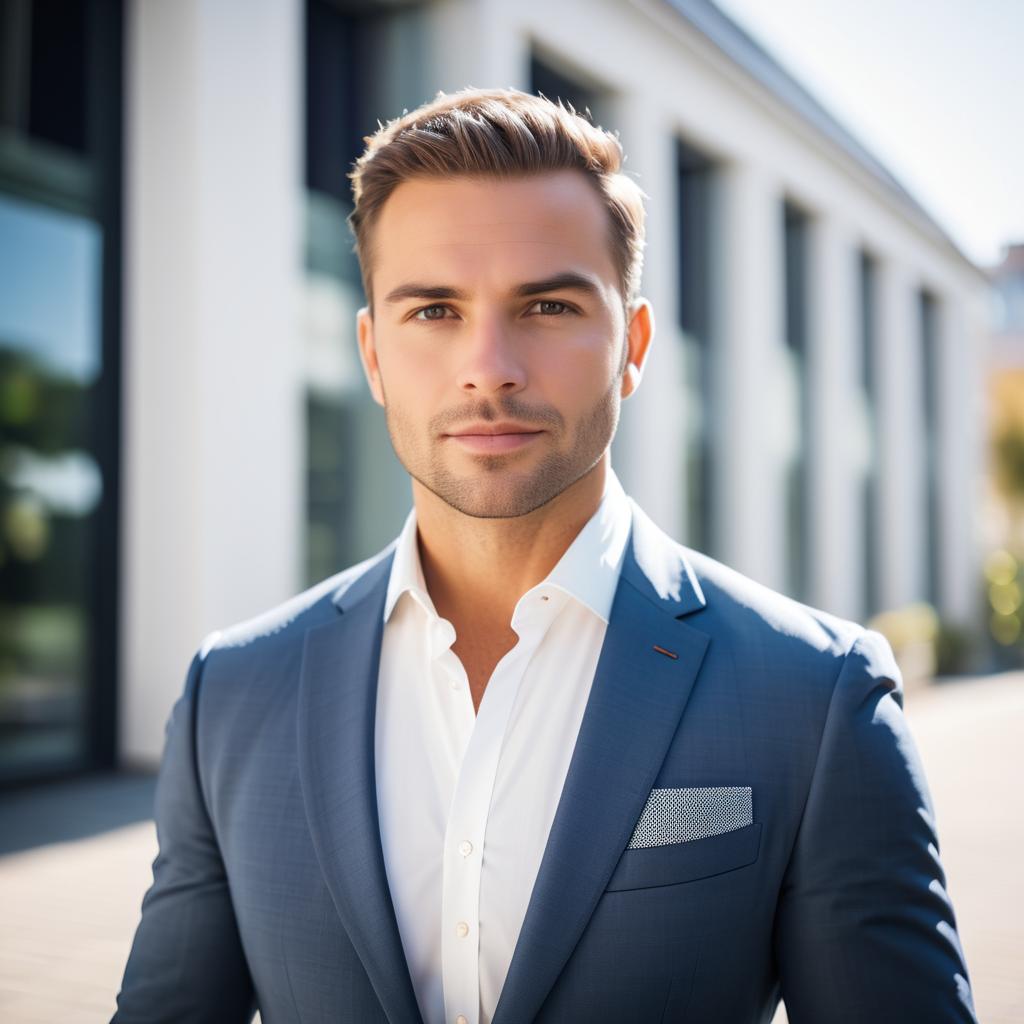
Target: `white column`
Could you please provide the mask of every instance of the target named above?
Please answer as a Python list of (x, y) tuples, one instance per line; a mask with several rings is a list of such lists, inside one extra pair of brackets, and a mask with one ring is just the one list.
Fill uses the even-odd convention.
[(810, 406), (810, 436), (806, 438), (810, 489), (810, 515), (808, 544), (810, 603), (838, 615), (855, 619), (860, 613), (864, 571), (863, 531), (858, 460), (854, 390), (860, 383), (860, 337), (858, 331), (856, 252), (847, 228), (826, 214), (812, 221), (808, 265), (809, 323), (806, 365)]
[(721, 249), (715, 275), (715, 321), (721, 325), (714, 378), (717, 384), (713, 407), (717, 451), (715, 507), (720, 520), (722, 560), (737, 570), (769, 586), (781, 589), (785, 580), (784, 485), (782, 470), (794, 408), (783, 370), (783, 220), (781, 191), (775, 181), (758, 167), (735, 164), (722, 172)]
[(921, 328), (917, 294), (903, 267), (883, 258), (878, 269), (879, 326), (875, 353), (879, 465), (878, 496), (880, 515), (878, 545), (880, 599), (883, 609), (890, 609), (923, 599), (924, 579), (925, 488), (920, 343)]
[(519, 26), (517, 9), (503, 0), (436, 0), (429, 8), (426, 44), (429, 48), (435, 84), (424, 100), (431, 98), (439, 89), (449, 93), (465, 88), (516, 88), (526, 91), (529, 87), (529, 39)]
[(650, 300), (654, 311), (655, 334), (639, 390), (623, 403), (620, 430), (613, 451), (613, 466), (627, 489), (655, 522), (678, 540), (685, 536), (684, 507), (684, 443), (683, 369), (678, 322), (678, 289), (677, 188), (674, 137), (670, 126), (650, 97), (637, 95), (615, 104), (609, 112), (611, 128), (618, 128), (626, 157), (624, 168), (646, 194), (646, 239), (641, 294)]
[(130, 761), (153, 762), (162, 750), (166, 715), (181, 689), (189, 658), (207, 632), (258, 612), (296, 591), (301, 579), (304, 414), (296, 295), (302, 267), (301, 202), (301, 99), (302, 7), (298, 0), (255, 0), (245, 4), (171, 0), (137, 0), (129, 7), (126, 140), (126, 276), (125, 285), (121, 752)]
[(980, 586), (981, 568), (979, 553), (983, 542), (977, 527), (981, 520), (982, 484), (981, 439), (984, 433), (985, 415), (981, 376), (983, 350), (971, 333), (970, 313), (964, 301), (946, 297), (940, 299), (937, 337), (939, 378), (938, 426), (939, 462), (939, 529), (941, 613), (946, 620), (968, 626), (979, 627), (981, 610)]

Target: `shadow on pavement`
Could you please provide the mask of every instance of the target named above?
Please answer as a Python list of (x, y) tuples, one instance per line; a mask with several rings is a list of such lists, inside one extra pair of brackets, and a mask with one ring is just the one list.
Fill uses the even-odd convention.
[(119, 773), (92, 776), (56, 783), (48, 783), (23, 790), (0, 794), (0, 856), (51, 844), (84, 838), (152, 819), (156, 774)]

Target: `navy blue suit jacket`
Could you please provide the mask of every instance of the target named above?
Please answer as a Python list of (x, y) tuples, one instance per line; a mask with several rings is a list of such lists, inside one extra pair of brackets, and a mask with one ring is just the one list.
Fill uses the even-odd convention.
[[(665, 536), (634, 504), (632, 533), (586, 712), (494, 1024), (654, 1021), (730, 1024), (770, 1021), (781, 995), (792, 1024), (935, 1024), (974, 1021), (971, 994), (940, 859), (931, 798), (904, 716), (899, 672), (883, 636), (780, 595)], [(248, 1020), (258, 1005), (264, 1022), (420, 1022), (387, 882), (379, 837), (374, 775), (374, 711), (384, 603), (393, 547), (253, 621), (211, 636), (194, 659), (170, 720), (157, 794), (158, 857), (118, 999), (117, 1022), (231, 1022)], [(647, 849), (627, 848), (652, 787), (752, 787), (753, 823), (719, 835)]]

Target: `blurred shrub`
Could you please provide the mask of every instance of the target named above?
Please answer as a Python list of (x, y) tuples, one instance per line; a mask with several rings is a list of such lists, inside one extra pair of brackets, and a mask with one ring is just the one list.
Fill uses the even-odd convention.
[(1018, 426), (1008, 426), (997, 435), (992, 441), (993, 465), (997, 485), (1005, 496), (1012, 501), (1024, 502), (1024, 429)]
[(935, 670), (937, 675), (959, 675), (966, 674), (977, 669), (976, 657), (979, 647), (979, 639), (974, 631), (964, 625), (941, 621), (935, 639)]
[(977, 661), (981, 646), (976, 631), (967, 625), (942, 620), (932, 605), (920, 602), (878, 614), (867, 623), (869, 627), (882, 633), (890, 643), (907, 687), (926, 682), (936, 676), (966, 674), (979, 668)]
[(1024, 560), (1005, 548), (998, 548), (989, 553), (985, 561), (984, 574), (988, 628), (993, 650), (993, 660), (997, 668), (1024, 666)]
[(936, 669), (936, 641), (940, 633), (940, 622), (934, 608), (926, 602), (920, 602), (877, 614), (867, 622), (868, 627), (883, 634), (892, 648), (902, 675), (905, 689), (910, 689), (927, 681), (934, 676)]

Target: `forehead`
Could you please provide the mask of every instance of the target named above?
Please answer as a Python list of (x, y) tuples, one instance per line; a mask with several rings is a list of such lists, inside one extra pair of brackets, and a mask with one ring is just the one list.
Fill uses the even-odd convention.
[(567, 270), (587, 271), (613, 286), (618, 282), (612, 252), (609, 214), (596, 189), (582, 171), (566, 170), (507, 179), (466, 177), (409, 180), (396, 187), (383, 206), (374, 229), (373, 250), (374, 291), (378, 295), (408, 279), (456, 277), (463, 283), (526, 279)]

